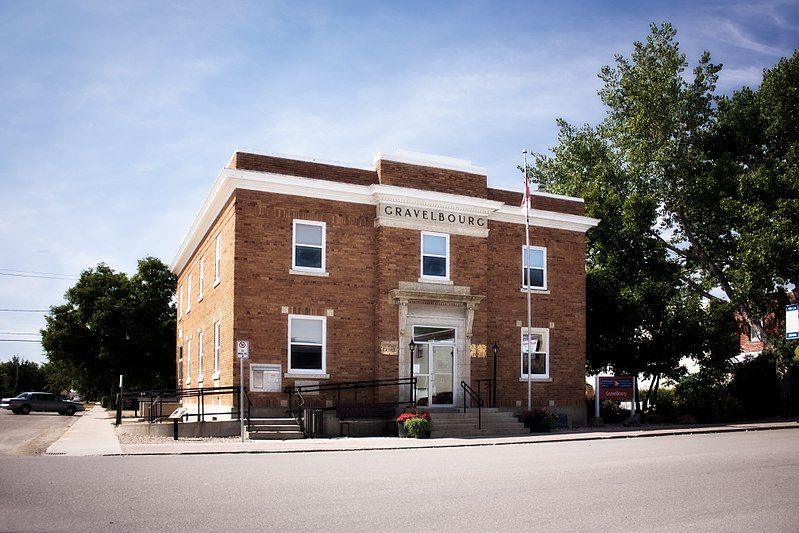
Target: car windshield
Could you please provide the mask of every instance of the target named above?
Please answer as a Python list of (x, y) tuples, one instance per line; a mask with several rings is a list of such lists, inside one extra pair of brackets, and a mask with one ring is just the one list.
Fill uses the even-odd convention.
[(30, 395), (30, 393), (22, 393), (15, 397), (15, 399), (27, 399)]

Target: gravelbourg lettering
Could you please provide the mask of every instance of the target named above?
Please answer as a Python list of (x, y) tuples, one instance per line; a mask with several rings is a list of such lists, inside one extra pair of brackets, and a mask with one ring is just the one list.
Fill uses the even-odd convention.
[(433, 209), (400, 207), (400, 206), (385, 205), (383, 208), (383, 213), (388, 216), (407, 219), (447, 223), (470, 227), (477, 227), (482, 228), (486, 227), (486, 219), (483, 217), (471, 216), (463, 214), (450, 213), (443, 211)]

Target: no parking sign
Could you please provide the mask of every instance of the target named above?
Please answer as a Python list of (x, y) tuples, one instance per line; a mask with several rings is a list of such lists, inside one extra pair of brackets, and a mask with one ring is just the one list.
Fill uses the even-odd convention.
[(237, 340), (236, 343), (236, 354), (239, 359), (247, 359), (249, 356), (249, 341), (243, 340)]

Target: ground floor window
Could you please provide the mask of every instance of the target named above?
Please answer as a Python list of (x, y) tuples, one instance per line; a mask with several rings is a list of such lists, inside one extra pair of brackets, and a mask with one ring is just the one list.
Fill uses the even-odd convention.
[(288, 358), (290, 372), (301, 373), (326, 373), (326, 317), (301, 315), (289, 315), (288, 331), (289, 335)]
[(531, 328), (528, 335), (528, 328), (521, 328), (521, 356), (520, 358), (521, 378), (528, 378), (528, 347), (530, 352), (529, 360), (533, 378), (545, 378), (549, 377), (549, 329), (543, 328)]

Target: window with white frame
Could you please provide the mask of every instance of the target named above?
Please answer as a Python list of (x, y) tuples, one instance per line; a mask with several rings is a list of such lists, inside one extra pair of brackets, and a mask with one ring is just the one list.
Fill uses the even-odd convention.
[(178, 319), (182, 319), (183, 299), (183, 286), (181, 285), (178, 289), (178, 296), (177, 309)]
[(522, 251), (522, 262), (523, 266), (522, 279), (522, 287), (527, 289), (528, 285), (532, 289), (547, 290), (547, 271), (546, 248), (542, 247), (528, 246), (530, 247), (523, 246)]
[(421, 275), (425, 278), (432, 278), (436, 279), (449, 280), (450, 274), (449, 241), (449, 235), (445, 234), (426, 232), (421, 232)]
[(762, 339), (759, 331), (754, 327), (750, 325), (749, 328), (749, 336), (750, 342), (758, 342), (762, 341)]
[(204, 366), (204, 332), (201, 328), (198, 332), (198, 356), (197, 354), (198, 362), (198, 383), (203, 381), (204, 374), (203, 370)]
[(204, 260), (204, 256), (199, 259), (198, 287), (198, 302), (202, 300), (204, 295), (204, 280), (205, 276), (204, 273), (205, 269)]
[(191, 384), (191, 364), (192, 360), (191, 355), (191, 337), (186, 338), (186, 373), (185, 371), (186, 379), (186, 384)]
[(293, 222), (293, 248), (292, 269), (297, 270), (314, 271), (325, 272), (325, 242), (326, 224), (322, 222), (295, 220)]
[(289, 341), (288, 352), (289, 372), (300, 373), (324, 374), (326, 370), (326, 317), (299, 315), (289, 315), (288, 325)]
[(221, 321), (216, 321), (214, 324), (214, 370), (213, 379), (219, 379), (220, 373), (220, 366), (221, 344)]
[(214, 285), (218, 284), (221, 279), (221, 272), (222, 250), (222, 238), (221, 234), (216, 236), (215, 243), (215, 248)]
[(192, 276), (193, 275), (189, 274), (187, 280), (187, 286), (186, 288), (187, 292), (186, 307), (185, 311), (188, 315), (191, 309), (191, 292), (192, 280)]
[(529, 365), (532, 370), (532, 378), (549, 378), (549, 329), (543, 328), (531, 328), (528, 336), (528, 328), (521, 328), (521, 352), (520, 365), (522, 378), (527, 378), (528, 374), (528, 346), (529, 348)]

